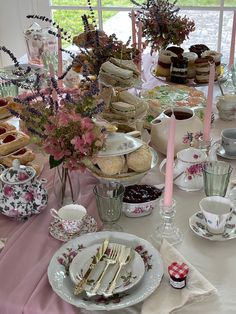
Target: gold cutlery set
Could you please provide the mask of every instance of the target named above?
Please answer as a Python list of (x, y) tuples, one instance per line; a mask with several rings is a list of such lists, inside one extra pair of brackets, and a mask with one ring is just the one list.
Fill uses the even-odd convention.
[[(86, 291), (87, 296), (90, 297), (94, 296), (98, 294), (102, 294), (103, 296), (108, 297), (112, 295), (116, 287), (119, 276), (123, 267), (129, 263), (132, 259), (133, 255), (132, 249), (123, 245), (111, 242), (109, 246), (109, 240), (105, 239), (104, 241), (97, 251), (97, 253), (92, 257), (92, 261), (89, 266), (87, 270), (83, 275), (84, 276), (76, 275), (81, 280), (77, 283), (74, 288), (74, 294), (77, 295), (84, 291)], [(112, 267), (112, 279), (108, 283), (105, 290), (99, 291), (100, 287), (107, 272)], [(93, 270), (95, 271), (98, 264), (101, 260), (104, 260), (103, 269), (100, 269), (100, 272), (96, 280), (91, 279)], [(89, 285), (89, 290), (87, 283), (92, 282), (92, 286)]]

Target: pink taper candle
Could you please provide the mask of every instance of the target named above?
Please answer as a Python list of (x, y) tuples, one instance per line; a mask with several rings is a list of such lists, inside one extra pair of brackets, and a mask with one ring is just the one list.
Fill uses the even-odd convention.
[(174, 114), (172, 114), (170, 118), (170, 123), (168, 133), (167, 157), (166, 166), (165, 182), (164, 201), (164, 205), (166, 206), (170, 206), (172, 205), (173, 185), (173, 178), (174, 160), (175, 140), (176, 120)]
[(235, 46), (236, 30), (236, 11), (234, 11), (233, 20), (232, 30), (231, 41), (230, 55), (229, 60), (228, 68), (231, 69), (233, 67), (234, 63)]
[[(63, 70), (62, 59), (62, 46), (61, 35), (61, 31), (59, 27), (58, 32), (58, 77), (61, 77), (62, 75)], [(58, 80), (58, 87), (61, 88), (63, 87), (62, 80)]]
[(133, 45), (135, 48), (137, 44), (136, 39), (136, 19), (134, 10), (132, 10), (131, 13), (132, 29), (132, 37)]
[(215, 64), (213, 63), (211, 64), (210, 65), (210, 70), (208, 87), (207, 102), (207, 104), (204, 113), (204, 117), (203, 134), (203, 138), (205, 141), (209, 141), (210, 139), (211, 120), (212, 112), (213, 93), (214, 82), (215, 76)]
[[(57, 93), (54, 87), (53, 88), (53, 84), (51, 82), (52, 93), (52, 97), (53, 101), (58, 101)], [(50, 63), (49, 66), (50, 76), (51, 78), (55, 78), (55, 75), (54, 71), (53, 64)]]

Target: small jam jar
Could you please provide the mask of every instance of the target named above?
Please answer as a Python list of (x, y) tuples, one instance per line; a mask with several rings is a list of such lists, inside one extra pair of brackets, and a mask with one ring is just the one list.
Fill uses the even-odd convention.
[(186, 285), (186, 278), (189, 271), (189, 267), (184, 263), (180, 264), (176, 262), (174, 262), (169, 266), (168, 267), (168, 272), (170, 276), (170, 283), (173, 288), (180, 289), (184, 288)]

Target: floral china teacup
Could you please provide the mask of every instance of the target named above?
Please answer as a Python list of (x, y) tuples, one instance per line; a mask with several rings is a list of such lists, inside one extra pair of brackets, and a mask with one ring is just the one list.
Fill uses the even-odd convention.
[[(204, 163), (207, 159), (207, 156), (205, 152), (199, 149), (194, 148), (190, 147), (182, 150), (177, 153), (177, 157), (174, 166), (174, 182), (180, 189), (188, 191), (195, 191), (199, 190), (203, 188), (203, 171), (202, 167)], [(166, 158), (160, 163), (160, 170), (163, 174), (163, 168), (166, 163)]]
[(216, 196), (209, 196), (211, 197), (206, 197), (202, 199), (199, 203), (200, 208), (204, 216), (207, 226), (208, 231), (213, 234), (221, 234), (225, 231), (225, 226), (231, 215), (231, 211), (233, 210), (233, 205), (230, 199), (224, 198), (226, 197)]
[(60, 221), (61, 224), (64, 231), (70, 234), (78, 233), (82, 227), (87, 213), (87, 210), (82, 205), (76, 204), (69, 204), (67, 205), (62, 207), (57, 211), (53, 208), (50, 210), (51, 214), (55, 219)]
[(27, 218), (35, 214), (39, 214), (46, 205), (48, 200), (47, 192), (43, 186), (43, 184), (47, 182), (45, 179), (39, 179), (35, 178), (36, 172), (33, 167), (27, 166), (21, 166), (19, 160), (13, 160), (13, 167), (3, 170), (0, 176), (1, 185), (0, 196), (0, 212), (5, 215), (18, 220), (22, 220)]

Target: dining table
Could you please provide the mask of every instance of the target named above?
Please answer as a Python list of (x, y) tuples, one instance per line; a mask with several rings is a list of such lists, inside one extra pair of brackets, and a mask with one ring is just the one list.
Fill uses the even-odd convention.
[[(17, 221), (0, 214), (0, 239), (6, 239), (4, 248), (0, 251), (0, 314), (73, 314), (106, 313), (106, 311), (91, 311), (76, 307), (62, 300), (53, 290), (48, 280), (47, 269), (53, 255), (64, 243), (52, 237), (49, 232), (49, 226), (52, 219), (50, 212), (51, 208), (59, 209), (59, 205), (57, 197), (54, 192), (53, 181), (54, 169), (49, 168), (47, 156), (43, 155), (41, 161), (43, 167), (40, 177), (47, 179), (48, 203), (46, 207), (40, 214), (32, 216), (26, 221)], [(194, 302), (183, 307), (176, 313), (187, 314), (205, 313), (210, 314), (231, 314), (236, 313), (235, 285), (236, 279), (236, 255), (235, 251), (236, 239), (225, 239), (221, 241), (212, 241), (194, 233), (189, 227), (189, 218), (199, 210), (199, 201), (206, 196), (203, 190), (189, 192), (180, 189), (174, 184), (173, 197), (176, 202), (176, 210), (175, 223), (183, 234), (183, 241), (175, 247), (217, 290), (217, 293), (200, 302)], [(151, 236), (157, 226), (162, 221), (158, 205), (149, 216), (133, 218), (122, 215), (119, 222), (126, 233), (135, 235), (148, 241), (152, 242)], [(79, 174), (80, 186), (80, 192), (77, 202), (85, 207), (87, 211), (98, 223), (98, 231), (102, 229), (97, 210), (93, 187), (99, 181), (88, 171)], [(211, 136), (214, 141), (220, 140), (222, 130), (226, 128), (235, 128), (236, 123), (235, 119), (231, 121), (224, 121), (219, 119), (217, 110), (215, 106), (216, 98), (220, 93), (219, 86), (215, 83), (214, 90), (214, 99), (213, 110), (215, 118), (211, 128)], [(159, 168), (160, 162), (166, 157), (157, 151), (158, 157), (158, 164), (145, 175), (140, 183), (156, 185), (163, 184), (165, 179)], [(143, 58), (143, 89), (153, 88), (164, 83), (153, 77), (150, 71), (151, 56), (147, 54)], [(141, 314), (143, 301), (130, 307), (110, 311), (115, 314)], [(229, 162), (233, 168), (231, 179), (236, 178), (236, 159), (226, 159), (217, 155), (218, 160), (223, 160)], [(200, 88), (207, 93), (207, 85)], [(160, 313), (156, 308), (156, 314)], [(229, 190), (233, 185), (229, 185)]]

